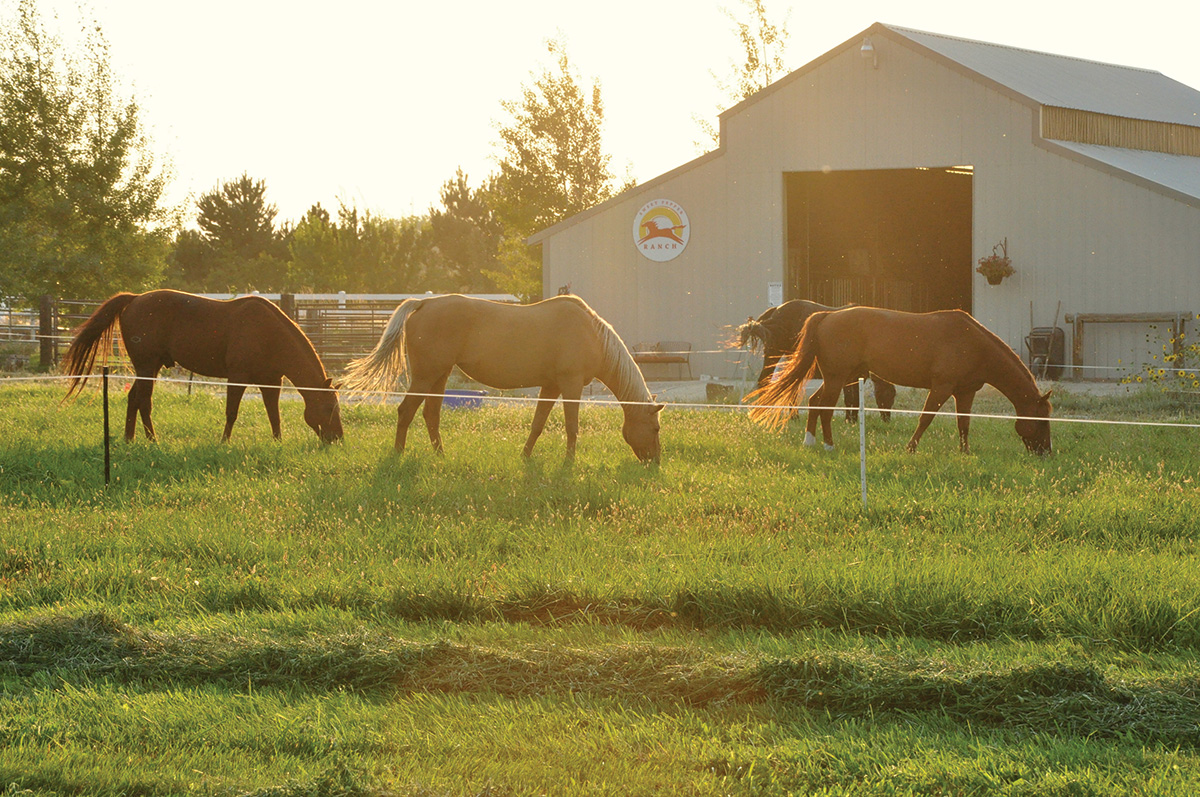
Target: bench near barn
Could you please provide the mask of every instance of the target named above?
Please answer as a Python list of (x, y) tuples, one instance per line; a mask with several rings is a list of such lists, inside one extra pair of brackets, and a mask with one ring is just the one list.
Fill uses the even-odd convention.
[(643, 376), (648, 379), (666, 378), (657, 372), (661, 369), (668, 369), (674, 372), (674, 379), (693, 379), (690, 365), (691, 343), (684, 341), (660, 341), (652, 343), (638, 343), (633, 346), (632, 354), (635, 361), (643, 371)]

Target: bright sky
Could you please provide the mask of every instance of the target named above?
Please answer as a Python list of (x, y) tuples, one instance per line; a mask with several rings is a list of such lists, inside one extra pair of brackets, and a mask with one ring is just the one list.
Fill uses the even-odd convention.
[[(339, 199), (383, 216), (423, 214), (439, 202), (439, 189), (461, 165), (474, 187), (495, 168), (497, 123), (509, 119), (500, 102), (517, 99), (533, 73), (554, 65), (543, 42), (560, 35), (578, 74), (601, 82), (606, 122), (603, 140), (615, 173), (645, 182), (694, 158), (701, 134), (694, 115), (715, 119), (721, 98), (712, 71), (725, 78), (740, 50), (724, 8), (741, 11), (739, 0), (662, 2), (619, 0), (585, 3), (568, 0), (204, 0), (93, 0), (90, 10), (111, 45), (111, 65), (141, 106), (157, 152), (175, 166), (172, 200), (185, 201), (245, 172), (264, 182), (281, 220), (297, 220), (314, 202), (336, 211)], [(1151, 0), (1105, 12), (1094, 4), (1041, 0), (1011, 0), (990, 4), (943, 0), (859, 0), (824, 5), (767, 0), (768, 15), (778, 22), (790, 11), (787, 67), (798, 68), (878, 22), (1105, 62), (1152, 69), (1200, 89), (1200, 61), (1192, 35), (1200, 26), (1200, 1)], [(57, 12), (63, 32), (77, 29), (77, 0), (37, 0), (45, 18)], [(17, 0), (0, 0), (0, 20), (12, 20)]]

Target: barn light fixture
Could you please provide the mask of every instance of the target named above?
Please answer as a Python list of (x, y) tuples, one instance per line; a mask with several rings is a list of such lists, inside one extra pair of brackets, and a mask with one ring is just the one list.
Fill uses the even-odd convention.
[(878, 58), (877, 53), (871, 41), (870, 37), (865, 37), (860, 48), (860, 54), (864, 59), (868, 59), (872, 61), (873, 68), (878, 69)]

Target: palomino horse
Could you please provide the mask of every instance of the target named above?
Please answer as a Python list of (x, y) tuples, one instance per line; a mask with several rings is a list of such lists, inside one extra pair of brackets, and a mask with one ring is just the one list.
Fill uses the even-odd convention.
[(435, 451), (442, 452), (439, 424), (444, 388), (455, 365), (477, 382), (501, 389), (539, 386), (541, 392), (523, 454), (529, 457), (557, 398), (563, 397), (568, 458), (573, 458), (578, 430), (579, 399), (585, 386), (597, 378), (611, 390), (624, 410), (623, 437), (641, 461), (659, 460), (659, 413), (664, 406), (656, 403), (628, 349), (613, 329), (576, 295), (561, 295), (530, 305), (514, 305), (454, 295), (406, 299), (394, 312), (373, 352), (350, 364), (345, 385), (350, 389), (391, 390), (408, 372), (408, 392), (398, 408), (395, 450), (404, 450), (408, 428), (423, 400), (425, 425)]
[[(794, 351), (801, 331), (805, 322), (812, 313), (837, 309), (806, 300), (793, 300), (769, 308), (756, 319), (748, 318), (746, 323), (737, 327), (738, 337), (737, 347), (754, 350), (756, 340), (763, 348), (763, 366), (758, 377), (756, 387), (760, 389), (766, 386), (780, 361)], [(895, 386), (872, 375), (876, 404), (884, 421), (889, 421), (896, 394)], [(857, 421), (858, 385), (856, 381), (845, 386), (843, 390), (847, 421)]]
[(148, 439), (156, 439), (151, 418), (153, 382), (161, 368), (177, 365), (201, 375), (228, 379), (224, 441), (229, 439), (247, 383), (259, 386), (274, 438), (281, 438), (279, 400), (283, 376), (298, 388), (305, 403), (304, 419), (324, 443), (343, 438), (338, 396), (312, 344), (296, 324), (271, 302), (256, 295), (221, 301), (170, 290), (157, 290), (142, 294), (120, 293), (110, 298), (76, 330), (62, 368), (74, 377), (66, 397), (83, 388), (98, 353), (111, 351), (113, 328), (119, 321), (122, 341), (138, 377), (128, 394), (125, 440), (133, 440), (139, 411)]
[(956, 405), (961, 452), (968, 453), (969, 415), (975, 394), (985, 383), (993, 385), (1012, 403), (1017, 413), (1016, 430), (1028, 449), (1039, 454), (1051, 453), (1049, 392), (1041, 394), (1030, 371), (1008, 345), (965, 312), (957, 310), (918, 314), (867, 307), (853, 307), (832, 312), (813, 313), (803, 328), (797, 348), (785, 370), (764, 388), (754, 392), (751, 418), (774, 427), (785, 423), (805, 384), (818, 366), (826, 378), (811, 400), (804, 443), (814, 445), (817, 417), (821, 418), (825, 447), (832, 448), (830, 420), (840, 385), (869, 371), (893, 383), (930, 390), (916, 429), (906, 448), (914, 452), (923, 433), (944, 402), (953, 395)]

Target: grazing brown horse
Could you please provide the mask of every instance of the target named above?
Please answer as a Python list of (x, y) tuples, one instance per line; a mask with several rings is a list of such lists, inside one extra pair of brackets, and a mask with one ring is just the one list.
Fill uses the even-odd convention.
[(775, 427), (784, 424), (791, 413), (798, 397), (817, 366), (825, 379), (810, 401), (805, 444), (814, 445), (817, 417), (821, 418), (825, 447), (832, 448), (830, 417), (841, 385), (870, 371), (893, 383), (930, 390), (917, 427), (906, 448), (914, 452), (923, 433), (947, 398), (955, 397), (961, 451), (968, 452), (969, 415), (975, 394), (985, 383), (993, 385), (1012, 403), (1019, 417), (1015, 429), (1029, 450), (1039, 454), (1051, 453), (1049, 392), (1041, 394), (1030, 371), (1008, 345), (965, 312), (957, 310), (918, 314), (867, 307), (853, 307), (831, 312), (815, 312), (805, 324), (795, 353), (784, 371), (762, 389), (753, 392), (752, 419)]
[[(812, 313), (838, 309), (806, 300), (793, 300), (769, 308), (756, 319), (748, 318), (746, 323), (737, 327), (739, 348), (755, 348), (755, 342), (763, 347), (763, 365), (755, 387), (760, 389), (766, 386), (780, 361), (794, 351), (801, 331), (805, 322)], [(884, 421), (890, 421), (890, 410), (894, 404), (896, 393), (894, 385), (872, 374), (876, 404)], [(859, 401), (857, 380), (843, 388), (847, 421), (856, 421)]]
[(282, 377), (287, 377), (298, 389), (305, 402), (304, 420), (325, 443), (343, 438), (338, 397), (314, 348), (302, 331), (278, 307), (262, 297), (248, 296), (222, 301), (169, 290), (157, 290), (142, 294), (120, 293), (110, 298), (76, 330), (63, 364), (63, 371), (74, 376), (66, 398), (82, 388), (99, 352), (110, 352), (114, 325), (119, 323), (122, 341), (138, 377), (128, 394), (125, 439), (133, 440), (139, 412), (148, 438), (156, 439), (151, 419), (153, 381), (162, 368), (177, 365), (201, 375), (228, 379), (224, 441), (229, 439), (247, 383), (259, 387), (275, 439), (281, 437), (279, 405)]
[(576, 295), (561, 295), (530, 305), (514, 305), (454, 295), (406, 299), (395, 311), (373, 351), (348, 366), (346, 387), (369, 390), (392, 390), (407, 371), (409, 376), (408, 393), (399, 406), (395, 450), (404, 450), (408, 426), (424, 400), (424, 419), (434, 450), (442, 452), (439, 424), (442, 396), (448, 378), (455, 365), (476, 382), (502, 389), (538, 386), (541, 390), (524, 454), (529, 457), (557, 398), (563, 397), (568, 459), (574, 456), (578, 427), (579, 400), (585, 386), (597, 378), (611, 390), (624, 410), (623, 437), (641, 461), (659, 460), (659, 413), (664, 406), (656, 403), (628, 349), (610, 325)]

